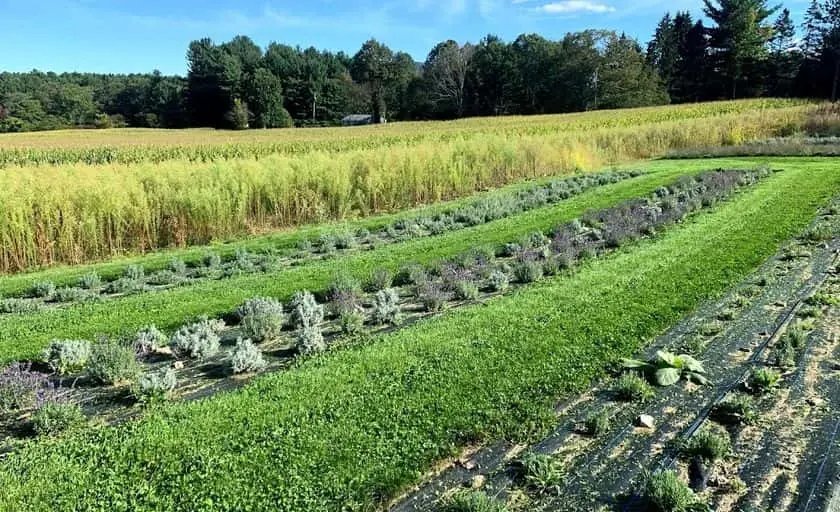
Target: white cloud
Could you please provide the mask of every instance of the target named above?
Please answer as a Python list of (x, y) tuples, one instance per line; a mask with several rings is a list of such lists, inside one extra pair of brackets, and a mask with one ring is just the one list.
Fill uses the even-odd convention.
[(535, 9), (538, 12), (549, 14), (570, 14), (586, 12), (591, 13), (603, 13), (614, 12), (616, 9), (608, 5), (588, 0), (563, 0), (565, 1), (554, 2), (543, 5)]

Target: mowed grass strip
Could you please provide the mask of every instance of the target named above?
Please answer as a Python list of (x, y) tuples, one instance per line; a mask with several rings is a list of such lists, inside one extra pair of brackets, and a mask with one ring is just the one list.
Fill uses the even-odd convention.
[(37, 357), (39, 351), (52, 339), (91, 339), (97, 336), (132, 332), (149, 324), (165, 329), (173, 329), (198, 315), (214, 315), (228, 313), (246, 299), (259, 296), (272, 296), (286, 300), (299, 290), (322, 290), (338, 274), (350, 274), (365, 280), (374, 268), (396, 269), (408, 262), (429, 263), (453, 256), (477, 246), (502, 244), (534, 231), (546, 231), (591, 209), (605, 208), (629, 199), (648, 195), (660, 186), (671, 182), (683, 174), (701, 172), (702, 167), (686, 171), (680, 166), (590, 190), (563, 202), (471, 228), (463, 229), (443, 235), (404, 242), (374, 250), (329, 260), (323, 260), (273, 273), (250, 275), (216, 281), (207, 281), (186, 287), (113, 299), (99, 303), (90, 303), (25, 315), (5, 315), (0, 318), (0, 363)]
[(774, 253), (782, 242), (802, 230), (840, 185), (840, 175), (827, 166), (784, 171), (716, 208), (662, 234), (588, 263), (572, 276), (554, 278), (483, 305), (471, 306), (382, 337), (374, 343), (307, 360), (292, 370), (262, 378), (241, 391), (199, 402), (166, 406), (138, 422), (86, 432), (54, 442), (34, 443), (9, 456), (0, 466), (0, 510), (285, 510), (300, 511), (370, 510), (410, 484), (435, 461), (452, 454), (465, 443), (488, 438), (527, 436), (543, 432), (554, 422), (551, 407), (557, 398), (583, 389), (610, 362), (632, 354), (703, 301), (721, 295)]

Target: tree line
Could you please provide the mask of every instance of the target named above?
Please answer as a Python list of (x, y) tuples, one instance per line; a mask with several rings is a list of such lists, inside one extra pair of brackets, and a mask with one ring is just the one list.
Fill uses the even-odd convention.
[(367, 113), (377, 122), (384, 120), (449, 119), (470, 116), (556, 113), (760, 96), (789, 96), (837, 99), (840, 76), (840, 0), (812, 0), (800, 26), (800, 38), (789, 10), (769, 6), (766, 0), (704, 0), (703, 12), (710, 26), (686, 12), (665, 13), (646, 48), (621, 33), (592, 30), (570, 33), (555, 42), (536, 34), (524, 34), (509, 43), (491, 34), (474, 44), (445, 41), (436, 45), (422, 63), (371, 38), (353, 55), (271, 43), (265, 50), (243, 35), (218, 45), (208, 38), (191, 42), (187, 53), (188, 71), (186, 78), (151, 74), (111, 75), (76, 73), (0, 73), (0, 131), (22, 131), (77, 127), (141, 126), (175, 128), (193, 126), (244, 129), (337, 124), (347, 114)]

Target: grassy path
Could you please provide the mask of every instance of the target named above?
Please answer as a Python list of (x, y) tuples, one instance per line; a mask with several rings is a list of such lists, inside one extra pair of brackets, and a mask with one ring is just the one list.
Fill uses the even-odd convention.
[(612, 360), (631, 354), (706, 299), (720, 295), (776, 251), (779, 244), (807, 225), (818, 207), (840, 190), (840, 173), (817, 163), (793, 166), (716, 209), (662, 235), (585, 265), (576, 275), (548, 280), (486, 304), (469, 307), (388, 335), (376, 343), (307, 360), (294, 370), (262, 378), (242, 391), (195, 403), (168, 405), (140, 422), (80, 434), (57, 442), (36, 443), (12, 456), (0, 465), (0, 510), (315, 510), (364, 510), (399, 491), (439, 458), (454, 453), (459, 446), (485, 438), (535, 435), (552, 424), (551, 406), (558, 397), (581, 389)]

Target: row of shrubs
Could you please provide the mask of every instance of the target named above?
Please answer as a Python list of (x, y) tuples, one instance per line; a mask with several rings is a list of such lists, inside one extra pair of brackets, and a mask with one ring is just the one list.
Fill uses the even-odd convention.
[[(373, 232), (363, 228), (355, 232), (343, 231), (322, 234), (318, 239), (302, 241), (292, 259), (301, 259), (317, 253), (332, 254), (339, 250), (349, 250), (364, 246), (373, 247), (380, 244), (433, 235), (489, 222), (561, 201), (595, 187), (618, 182), (642, 174), (637, 171), (627, 171), (575, 176), (551, 181), (496, 197), (479, 199), (467, 205), (434, 215), (400, 220)], [(251, 254), (243, 249), (238, 249), (230, 260), (224, 262), (218, 254), (208, 252), (196, 266), (190, 266), (180, 259), (173, 258), (166, 268), (147, 275), (142, 265), (129, 265), (121, 277), (107, 282), (94, 272), (81, 277), (76, 286), (57, 287), (54, 282), (44, 281), (33, 284), (25, 298), (7, 298), (0, 301), (0, 313), (32, 313), (43, 309), (46, 303), (75, 303), (96, 300), (108, 295), (138, 293), (157, 286), (181, 285), (193, 279), (212, 278), (218, 279), (247, 273), (268, 272), (279, 269), (284, 263), (282, 258), (273, 254)]]
[[(253, 298), (244, 303), (234, 311), (242, 336), (227, 356), (232, 373), (255, 372), (267, 364), (258, 344), (279, 339), (288, 331), (293, 331), (294, 344), (301, 353), (317, 353), (328, 348), (322, 330), (325, 317), (335, 319), (342, 332), (352, 334), (362, 329), (366, 323), (398, 325), (403, 321), (404, 305), (398, 287), (409, 290), (410, 298), (428, 312), (440, 311), (451, 300), (469, 301), (477, 299), (482, 291), (503, 292), (514, 282), (525, 284), (569, 268), (578, 260), (596, 256), (598, 252), (636, 238), (720, 198), (739, 184), (751, 182), (763, 172), (715, 171), (661, 189), (648, 200), (630, 201), (616, 207), (585, 215), (582, 219), (558, 226), (550, 237), (536, 232), (497, 250), (477, 248), (431, 269), (409, 264), (394, 274), (385, 269), (375, 270), (364, 285), (354, 277), (340, 276), (320, 296), (321, 302), (328, 302), (328, 309), (309, 291), (301, 291), (293, 297), (287, 308), (275, 298)], [(59, 376), (86, 371), (90, 377), (104, 384), (131, 382), (134, 395), (141, 401), (155, 401), (166, 398), (176, 386), (175, 371), (170, 368), (143, 375), (140, 360), (167, 346), (175, 357), (202, 360), (216, 357), (221, 349), (220, 333), (226, 328), (223, 320), (203, 318), (182, 327), (168, 337), (154, 327), (147, 327), (124, 341), (104, 339), (94, 343), (84, 340), (55, 340), (43, 351), (43, 359)], [(0, 409), (30, 408), (47, 378), (17, 363), (6, 369), (0, 379), (17, 383), (0, 392)], [(497, 262), (497, 255), (507, 259)]]

